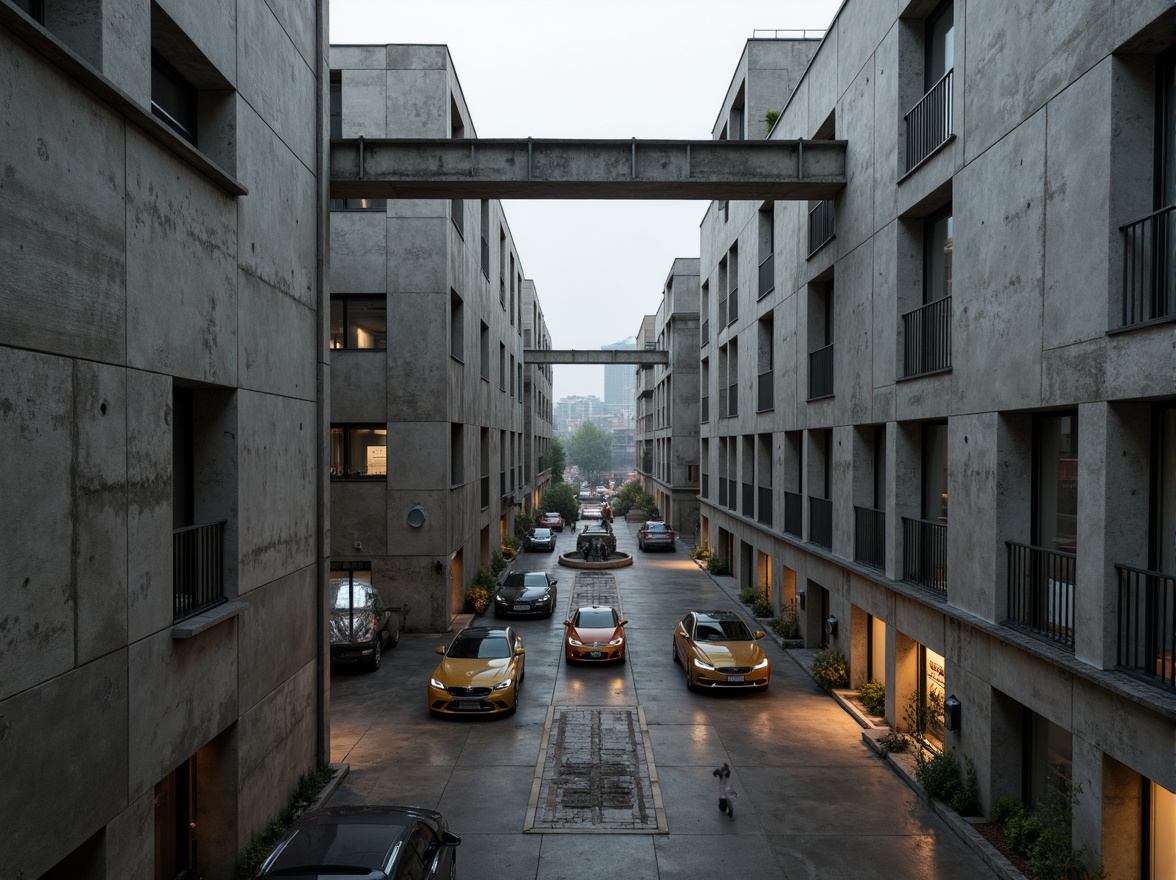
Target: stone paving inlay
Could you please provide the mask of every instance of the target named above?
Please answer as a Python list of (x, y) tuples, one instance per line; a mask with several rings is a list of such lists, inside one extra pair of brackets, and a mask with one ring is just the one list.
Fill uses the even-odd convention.
[(549, 708), (524, 831), (572, 833), (668, 833), (667, 824), (643, 710), (638, 707), (554, 707)]

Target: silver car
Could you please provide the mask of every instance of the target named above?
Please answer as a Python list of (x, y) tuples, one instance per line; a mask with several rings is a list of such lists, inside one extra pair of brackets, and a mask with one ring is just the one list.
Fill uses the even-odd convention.
[(330, 582), (331, 609), (330, 624), (331, 660), (361, 662), (373, 671), (380, 667), (384, 647), (396, 647), (399, 639), (400, 616), (384, 604), (377, 590), (367, 581), (334, 577)]

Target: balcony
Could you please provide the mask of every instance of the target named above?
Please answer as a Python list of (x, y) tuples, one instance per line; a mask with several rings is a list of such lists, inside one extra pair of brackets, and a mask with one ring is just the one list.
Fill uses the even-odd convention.
[(757, 412), (771, 411), (774, 407), (774, 375), (772, 371), (768, 370), (758, 375), (757, 380)]
[(750, 518), (754, 517), (755, 492), (753, 484), (745, 481), (742, 485), (742, 515)]
[(709, 396), (701, 396), (700, 415), (700, 419), (701, 423), (708, 423), (710, 419), (709, 406)]
[(834, 396), (834, 347), (832, 343), (809, 354), (809, 401)]
[(810, 496), (809, 501), (810, 526), (809, 533), (809, 541), (823, 548), (831, 550), (832, 546), (832, 503), (830, 499), (819, 498)]
[(908, 378), (949, 369), (951, 368), (951, 296), (947, 296), (902, 315), (904, 342), (904, 378)]
[(812, 256), (826, 243), (834, 237), (835, 217), (833, 200), (822, 200), (810, 210), (808, 221), (808, 257)]
[(772, 490), (770, 486), (758, 486), (757, 491), (758, 496), (757, 521), (761, 524), (770, 527), (773, 525), (773, 505)]
[(949, 70), (927, 93), (905, 117), (906, 137), (905, 172), (909, 173), (933, 153), (953, 135), (953, 71)]
[(925, 587), (946, 595), (947, 591), (946, 541), (947, 527), (946, 523), (903, 517), (903, 581)]
[(1128, 672), (1170, 692), (1176, 692), (1176, 576), (1116, 564), (1119, 584), (1117, 664)]
[(1074, 593), (1076, 554), (1013, 542), (1006, 542), (1008, 547), (1008, 608), (1009, 622), (1070, 649), (1074, 648)]
[(855, 561), (879, 570), (885, 570), (885, 511), (855, 506), (855, 544), (854, 557)]
[(798, 493), (785, 491), (784, 496), (784, 532), (799, 538), (803, 538), (803, 496)]
[(769, 254), (767, 258), (760, 263), (759, 267), (758, 282), (758, 297), (762, 298), (774, 289), (774, 254)]
[(1176, 319), (1176, 285), (1173, 281), (1173, 248), (1176, 243), (1176, 206), (1168, 206), (1120, 228), (1124, 241), (1122, 326), (1127, 327), (1168, 320)]
[(226, 520), (214, 523), (187, 527), (173, 530), (173, 621), (178, 622), (225, 602), (224, 585), (223, 536)]

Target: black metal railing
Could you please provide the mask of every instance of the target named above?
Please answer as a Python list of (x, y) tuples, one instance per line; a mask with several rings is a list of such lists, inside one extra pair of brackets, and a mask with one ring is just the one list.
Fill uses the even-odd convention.
[(835, 224), (834, 202), (830, 198), (819, 202), (810, 210), (808, 220), (808, 255), (812, 255), (833, 237)]
[(710, 320), (708, 318), (702, 321), (700, 332), (700, 345), (704, 346), (710, 343)]
[(490, 476), (487, 475), (480, 478), (480, 509), (486, 509), (489, 507), (490, 499)]
[(830, 344), (809, 353), (809, 400), (833, 396), (834, 392), (834, 345)]
[(953, 71), (949, 70), (926, 94), (905, 117), (906, 129), (906, 153), (905, 172), (911, 171), (953, 135)]
[(757, 411), (762, 412), (774, 409), (774, 382), (772, 369), (758, 374), (757, 381)]
[(727, 417), (734, 417), (738, 415), (738, 387), (736, 383), (732, 383), (728, 386), (727, 393)]
[(902, 315), (904, 340), (904, 377), (911, 377), (951, 368), (951, 296), (946, 296)]
[(741, 514), (750, 518), (754, 516), (755, 489), (752, 483), (744, 482), (742, 485), (742, 507)]
[(226, 520), (213, 523), (181, 528), (173, 531), (173, 621), (179, 621), (227, 601), (224, 592), (224, 564), (223, 537)]
[(1176, 268), (1176, 206), (1168, 206), (1121, 227), (1124, 240), (1122, 325), (1130, 326), (1160, 319), (1176, 317), (1176, 285), (1173, 281), (1173, 273)]
[(1006, 542), (1008, 549), (1008, 609), (1009, 621), (1034, 633), (1070, 648), (1074, 647), (1074, 595), (1076, 554), (1013, 542)]
[(770, 486), (757, 486), (757, 492), (758, 496), (757, 521), (762, 524), (771, 527), (773, 524), (773, 501), (772, 490)]
[(810, 522), (809, 529), (809, 541), (826, 549), (832, 549), (832, 503), (830, 499), (809, 496), (809, 505)]
[(903, 581), (926, 587), (947, 594), (947, 576), (946, 549), (947, 527), (946, 523), (903, 517)]
[(720, 507), (725, 508), (727, 505), (727, 480), (721, 476), (717, 479), (719, 493), (718, 496), (718, 503)]
[(703, 498), (709, 498), (709, 473), (702, 473), (700, 487), (701, 491), (700, 493)]
[(727, 302), (727, 324), (733, 323), (737, 320), (739, 315), (738, 298), (738, 288), (736, 287), (730, 290)]
[(758, 282), (758, 295), (760, 299), (774, 289), (774, 254), (770, 254), (759, 264)]
[(1119, 582), (1117, 663), (1122, 668), (1169, 691), (1176, 691), (1176, 576), (1116, 564)]
[(885, 511), (855, 506), (855, 561), (879, 569), (885, 569)]
[(785, 491), (784, 496), (784, 533), (803, 538), (803, 496), (798, 493)]

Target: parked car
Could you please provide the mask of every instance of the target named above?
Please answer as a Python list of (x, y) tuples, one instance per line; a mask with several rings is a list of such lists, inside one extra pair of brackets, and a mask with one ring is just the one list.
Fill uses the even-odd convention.
[(601, 543), (609, 553), (616, 551), (616, 539), (615, 534), (609, 526), (601, 522), (587, 523), (577, 536), (576, 552), (582, 554), (586, 548), (591, 548), (594, 543)]
[(428, 688), (428, 706), (433, 715), (513, 713), (517, 707), (519, 693), (525, 674), (524, 662), (525, 652), (521, 637), (509, 626), (475, 626), (466, 628), (457, 634), (448, 647), (440, 646), (435, 650), (444, 657), (430, 677)]
[(659, 521), (645, 521), (638, 533), (638, 546), (643, 552), (656, 548), (673, 550), (675, 546), (675, 532), (667, 523)]
[(553, 531), (562, 533), (564, 526), (564, 521), (562, 515), (557, 512), (549, 512), (542, 513), (538, 526), (551, 529)]
[(615, 607), (594, 605), (578, 608), (570, 620), (563, 621), (567, 631), (565, 639), (565, 658), (567, 662), (601, 662), (614, 661), (624, 663), (626, 654), (626, 643), (624, 627), (629, 621), (621, 619)]
[(509, 615), (531, 615), (551, 617), (557, 602), (557, 580), (552, 579), (545, 571), (512, 571), (507, 573), (496, 589), (493, 599), (495, 617), (500, 618)]
[(764, 637), (763, 631), (752, 632), (740, 616), (731, 611), (691, 611), (676, 626), (673, 641), (673, 655), (676, 662), (681, 663), (685, 671), (687, 688), (742, 688), (766, 690), (770, 680), (770, 659), (756, 641)]
[(554, 551), (556, 542), (555, 536), (551, 529), (547, 528), (535, 528), (528, 533), (524, 539), (524, 549), (528, 551), (542, 550), (549, 551)]
[(330, 582), (332, 601), (329, 625), (332, 661), (347, 661), (362, 662), (372, 671), (380, 668), (384, 647), (396, 647), (399, 639), (400, 614), (386, 607), (377, 591), (368, 581), (333, 577)]
[(370, 805), (334, 807), (305, 814), (282, 836), (253, 878), (278, 877), (309, 880), (345, 875), (360, 880), (390, 880), (394, 877), (435, 878), (452, 878), (456, 873), (456, 848), (462, 841), (450, 829), (441, 813), (426, 808)]

